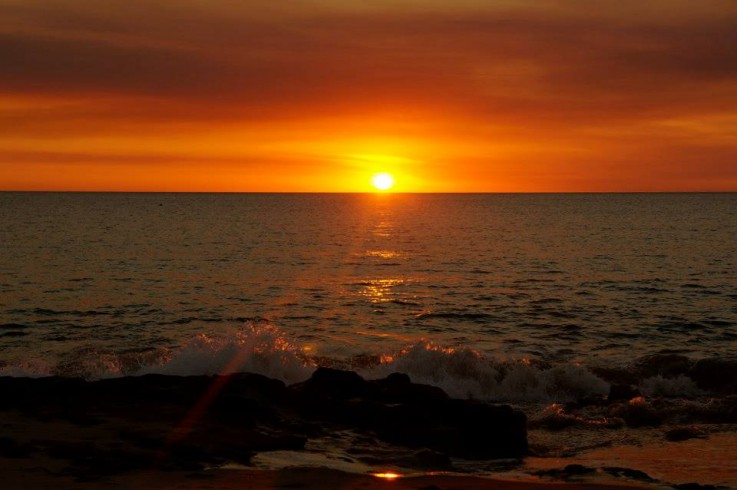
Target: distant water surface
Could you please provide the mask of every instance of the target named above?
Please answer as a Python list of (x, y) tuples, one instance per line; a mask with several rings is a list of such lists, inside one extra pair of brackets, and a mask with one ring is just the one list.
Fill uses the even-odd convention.
[(0, 193), (0, 367), (33, 361), (55, 369), (81, 358), (176, 350), (201, 335), (218, 336), (249, 323), (277, 328), (311, 359), (358, 359), (392, 355), (421, 340), (441, 349), (467, 347), (491, 357), (528, 358), (550, 362), (582, 362), (593, 365), (624, 364), (636, 357), (657, 353), (679, 353), (694, 357), (724, 357), (737, 350), (737, 194), (635, 194), (445, 195), (30, 193)]

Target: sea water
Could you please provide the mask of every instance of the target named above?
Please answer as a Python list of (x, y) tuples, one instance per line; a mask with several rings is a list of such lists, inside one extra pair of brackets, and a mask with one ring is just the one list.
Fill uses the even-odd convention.
[[(516, 403), (539, 403), (543, 414), (549, 405), (607, 393), (609, 386), (600, 369), (631, 370), (654, 359), (672, 363), (672, 355), (729, 361), (737, 356), (737, 194), (239, 194), (11, 193), (0, 193), (0, 374), (28, 376), (59, 375), (91, 378), (148, 373), (201, 374), (254, 371), (290, 382), (305, 380), (318, 365), (353, 369), (370, 378), (402, 370), (415, 381), (439, 385), (452, 395)], [(658, 374), (638, 380), (642, 394), (693, 397), (702, 393), (693, 381), (682, 376), (664, 377)]]

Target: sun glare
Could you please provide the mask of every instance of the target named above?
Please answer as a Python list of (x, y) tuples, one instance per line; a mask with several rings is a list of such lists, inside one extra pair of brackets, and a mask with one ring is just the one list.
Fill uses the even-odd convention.
[(384, 191), (388, 190), (393, 187), (395, 181), (394, 180), (393, 176), (388, 173), (383, 172), (376, 174), (372, 178), (372, 184), (377, 190)]

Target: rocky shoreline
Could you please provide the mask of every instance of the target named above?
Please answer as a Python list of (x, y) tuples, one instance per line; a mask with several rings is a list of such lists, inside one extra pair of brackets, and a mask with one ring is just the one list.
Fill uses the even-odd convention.
[(438, 387), (412, 383), (407, 375), (395, 373), (383, 379), (368, 381), (353, 372), (319, 367), (308, 381), (287, 386), (283, 382), (255, 374), (237, 374), (225, 376), (174, 376), (150, 375), (89, 381), (70, 378), (0, 378), (0, 412), (6, 421), (0, 434), (0, 458), (27, 460), (37, 458), (51, 461), (42, 470), (86, 480), (139, 470), (197, 471), (231, 462), (247, 465), (258, 452), (278, 450), (301, 450), (308, 440), (339, 430), (351, 430), (383, 442), (407, 448), (405, 464), (430, 470), (448, 469), (451, 458), (475, 459), (518, 458), (527, 454), (526, 415), (506, 405), (493, 405), (472, 400), (451, 399)]

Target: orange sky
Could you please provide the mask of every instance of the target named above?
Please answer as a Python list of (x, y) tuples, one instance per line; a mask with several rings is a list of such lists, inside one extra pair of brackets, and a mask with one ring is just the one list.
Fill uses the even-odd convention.
[(398, 178), (395, 190), (429, 192), (673, 191), (737, 191), (737, 2), (701, 0), (535, 1), (483, 0), (266, 1), (182, 0), (3, 0), (0, 4), (0, 190), (265, 191), (367, 191), (372, 173), (389, 170)]

